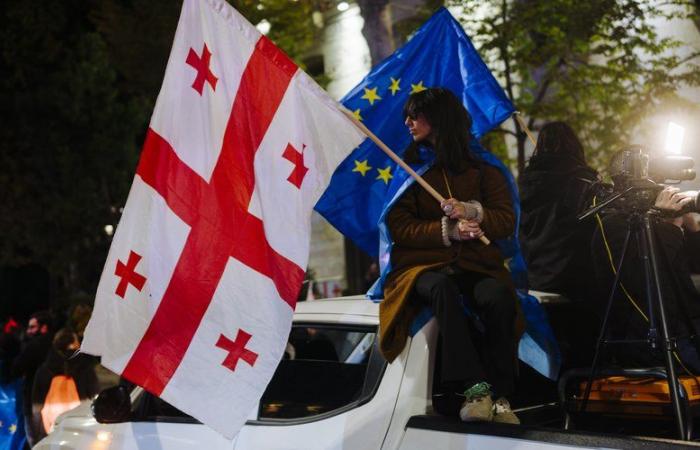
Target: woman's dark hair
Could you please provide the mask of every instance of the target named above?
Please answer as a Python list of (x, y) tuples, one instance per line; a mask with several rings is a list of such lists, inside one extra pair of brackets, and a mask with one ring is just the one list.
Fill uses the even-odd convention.
[(67, 328), (61, 328), (56, 334), (53, 339), (52, 345), (55, 350), (65, 357), (70, 356), (74, 351), (70, 349), (70, 346), (78, 341), (78, 337), (76, 333), (72, 330)]
[(416, 118), (420, 116), (424, 117), (431, 127), (431, 134), (434, 138), (434, 146), (427, 141), (413, 142), (408, 146), (404, 157), (407, 162), (412, 163), (419, 162), (418, 149), (420, 145), (426, 145), (434, 148), (436, 156), (436, 165), (457, 172), (464, 170), (467, 162), (476, 160), (468, 147), (472, 138), (470, 129), (472, 124), (470, 115), (456, 96), (446, 88), (430, 88), (410, 95), (404, 107), (403, 113), (404, 117)]
[(585, 157), (583, 147), (572, 128), (566, 122), (556, 121), (545, 124), (540, 130), (536, 146), (534, 152), (534, 156), (548, 154), (567, 155), (573, 158), (582, 164), (586, 165)]

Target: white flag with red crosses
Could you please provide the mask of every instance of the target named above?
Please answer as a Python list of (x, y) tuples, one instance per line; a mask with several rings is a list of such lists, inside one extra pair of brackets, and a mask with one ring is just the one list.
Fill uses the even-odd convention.
[(93, 316), (86, 330), (82, 351), (102, 357), (102, 364), (230, 438), (236, 434), (261, 397), (282, 356), (287, 341), (296, 300), (308, 261), (311, 210), (325, 189), (336, 166), (365, 138), (337, 108), (337, 104), (286, 56), (223, 0), (185, 0), (161, 90), (150, 124), (136, 175), (99, 284)]

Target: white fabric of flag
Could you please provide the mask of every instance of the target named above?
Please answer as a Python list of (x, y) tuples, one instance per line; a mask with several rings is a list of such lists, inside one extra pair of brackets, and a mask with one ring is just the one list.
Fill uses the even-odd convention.
[(336, 166), (365, 138), (338, 109), (335, 102), (288, 58), (229, 5), (221, 0), (185, 0), (161, 90), (150, 124), (136, 175), (99, 283), (93, 315), (86, 330), (81, 351), (101, 356), (104, 365), (230, 438), (236, 434), (258, 402), (283, 353), (291, 324), (291, 319), (308, 260), (312, 208), (325, 189)]

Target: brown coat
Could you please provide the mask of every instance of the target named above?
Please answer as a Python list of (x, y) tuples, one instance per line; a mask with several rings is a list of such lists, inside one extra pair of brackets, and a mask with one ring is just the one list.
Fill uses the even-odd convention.
[[(443, 213), (438, 202), (415, 182), (393, 206), (386, 220), (394, 243), (391, 255), (391, 271), (388, 276), (384, 288), (384, 299), (380, 305), (380, 349), (388, 361), (393, 361), (404, 348), (410, 325), (423, 306), (410, 297), (417, 277), (425, 271), (453, 264), (467, 271), (480, 272), (508, 283), (512, 288), (512, 282), (499, 249), (494, 242), (487, 246), (477, 240), (454, 242), (447, 248), (442, 242), (441, 220)], [(474, 200), (480, 201), (484, 209), (484, 217), (480, 227), (491, 241), (507, 237), (514, 233), (515, 217), (507, 182), (498, 169), (486, 164), (472, 164), (464, 171), (456, 174), (446, 170), (445, 174), (453, 198), (463, 201)], [(442, 170), (433, 167), (424, 174), (425, 180), (446, 198), (450, 197)], [(520, 337), (525, 324), (519, 306), (516, 322), (516, 337)], [(512, 301), (517, 302), (514, 288)]]

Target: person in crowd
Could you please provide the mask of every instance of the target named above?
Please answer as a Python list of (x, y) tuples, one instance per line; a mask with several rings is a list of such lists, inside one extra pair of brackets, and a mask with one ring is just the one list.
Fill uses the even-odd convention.
[(593, 274), (590, 253), (590, 243), (595, 225), (594, 217), (581, 222), (576, 217), (589, 208), (599, 174), (587, 164), (582, 145), (572, 128), (564, 122), (549, 122), (541, 128), (534, 152), (519, 179), (519, 188), (521, 199), (520, 241), (528, 269), (529, 289), (558, 293), (575, 300), (590, 298)]
[[(678, 355), (686, 368), (696, 374), (700, 372), (697, 337), (700, 330), (700, 296), (691, 279), (691, 263), (697, 263), (700, 258), (700, 228), (691, 213), (683, 213), (692, 203), (697, 209), (697, 192), (681, 192), (675, 187), (665, 187), (658, 194), (650, 209), (654, 210), (652, 226), (655, 243), (657, 267), (661, 283), (661, 291), (670, 333), (677, 343)], [(612, 306), (608, 337), (614, 339), (646, 339), (649, 331), (647, 299), (647, 287), (643, 259), (636, 239), (631, 237), (621, 272), (621, 278), (624, 289), (618, 289)], [(602, 312), (614, 280), (614, 268), (619, 262), (631, 212), (629, 200), (621, 200), (615, 207), (601, 213), (601, 226), (596, 229), (592, 244), (592, 252), (598, 287), (606, 295), (600, 295), (598, 307)], [(663, 365), (662, 343), (657, 350), (651, 350), (645, 345), (629, 345), (624, 347), (624, 352), (614, 347), (612, 354), (616, 363), (629, 367)], [(616, 180), (620, 167), (620, 152), (613, 156), (609, 171), (616, 185), (621, 184)], [(659, 319), (659, 310), (654, 313)], [(660, 340), (660, 325), (657, 325)]]
[[(48, 311), (38, 311), (31, 315), (27, 325), (21, 351), (13, 361), (11, 369), (11, 378), (15, 379), (18, 378), (23, 378), (22, 399), (22, 410), (25, 421), (25, 429), (29, 430), (32, 413), (31, 391), (36, 371), (46, 358), (52, 342), (53, 336), (53, 323), (51, 315)], [(28, 432), (28, 443), (33, 446), (36, 442), (31, 440)]]
[(10, 371), (12, 363), (19, 353), (20, 349), (20, 341), (21, 327), (13, 318), (9, 318), (4, 324), (0, 336), (0, 384), (9, 383), (11, 380)]
[[(519, 422), (505, 397), (514, 392), (516, 370), (516, 346), (522, 321), (518, 301), (501, 253), (496, 245), (486, 245), (478, 239), (485, 235), (490, 239), (505, 238), (514, 232), (515, 216), (507, 181), (497, 168), (480, 162), (470, 150), (471, 117), (454, 94), (445, 88), (431, 88), (411, 95), (404, 108), (405, 122), (413, 139), (404, 156), (409, 164), (435, 159), (432, 166), (422, 177), (446, 199), (441, 205), (417, 183), (409, 187), (389, 210), (387, 224), (394, 243), (391, 253), (392, 268), (384, 286), (384, 299), (380, 306), (380, 349), (390, 362), (403, 350), (410, 324), (417, 313), (427, 305), (431, 308), (437, 320), (441, 338), (440, 390), (465, 395), (459, 414), (463, 421)], [(470, 311), (477, 313), (484, 326), (483, 334), (478, 333), (465, 311), (464, 300)]]
[(68, 317), (67, 325), (77, 334), (80, 341), (82, 342), (84, 331), (92, 314), (92, 306), (82, 303), (78, 303), (71, 308)]
[(38, 369), (35, 376), (32, 389), (32, 426), (27, 433), (32, 435), (32, 441), (37, 442), (52, 430), (55, 419), (58, 415), (79, 405), (80, 401), (94, 397), (99, 391), (98, 380), (95, 371), (96, 360), (89, 355), (77, 352), (80, 346), (79, 335), (70, 328), (63, 328), (54, 335), (51, 348), (45, 360)]

